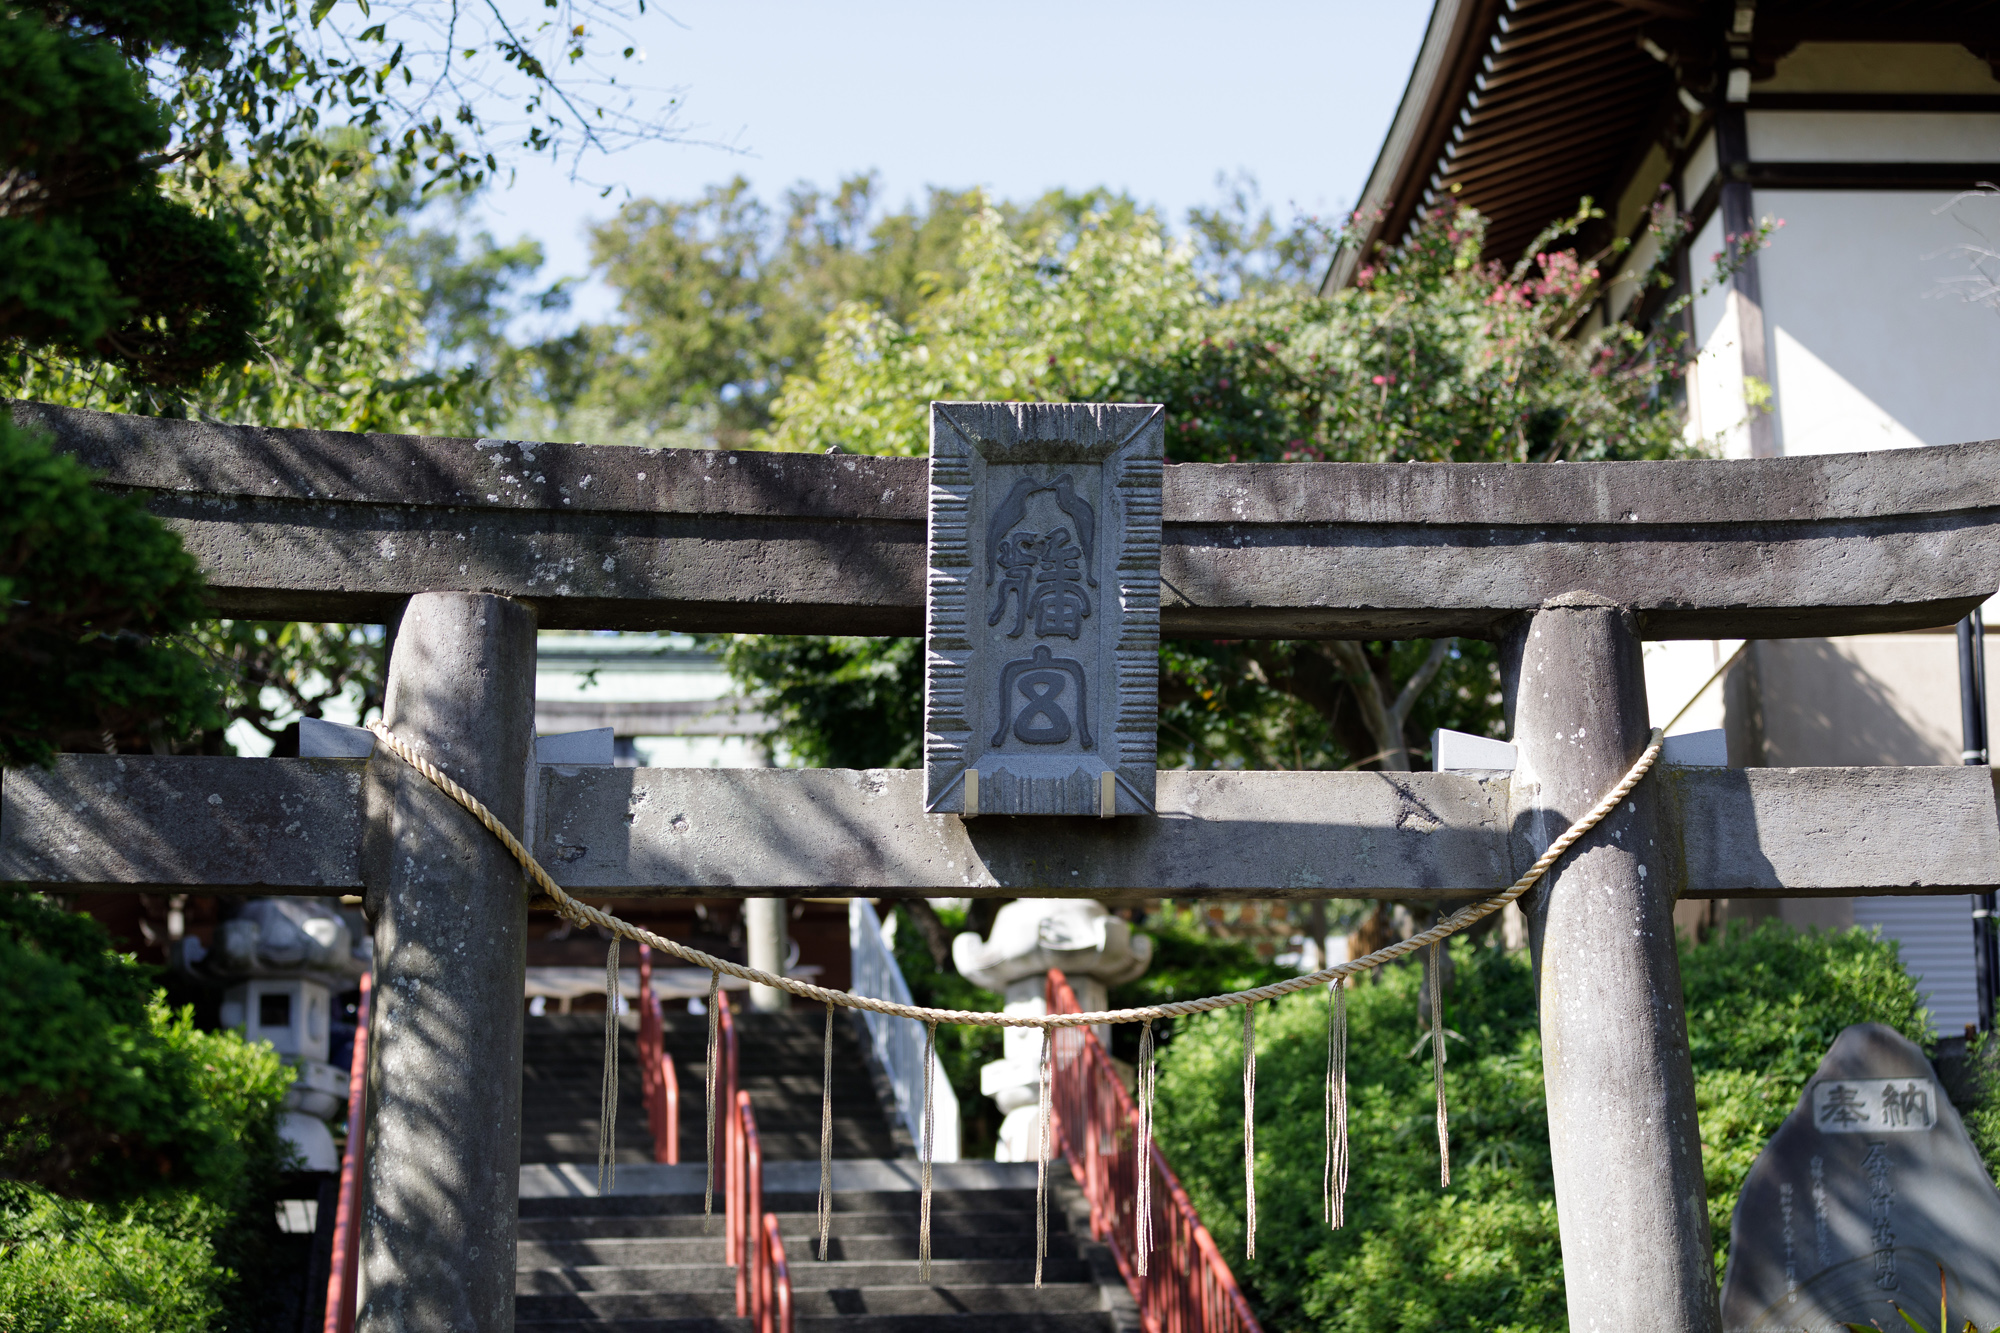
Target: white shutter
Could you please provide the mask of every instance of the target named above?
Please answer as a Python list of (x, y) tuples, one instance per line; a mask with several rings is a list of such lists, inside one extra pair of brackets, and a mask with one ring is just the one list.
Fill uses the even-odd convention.
[(1856, 898), (1853, 904), (1856, 925), (1879, 927), (1882, 935), (1899, 943), (1902, 962), (1916, 979), (1937, 1035), (1959, 1036), (1967, 1023), (1977, 1022), (1978, 1012), (1970, 895)]

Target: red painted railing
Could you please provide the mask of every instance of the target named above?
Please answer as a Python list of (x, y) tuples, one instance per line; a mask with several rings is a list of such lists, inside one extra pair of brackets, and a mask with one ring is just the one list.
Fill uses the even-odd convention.
[(762, 1149), (748, 1092), (737, 1091), (730, 1118), (728, 1186), (725, 1224), (734, 1254), (744, 1257), (736, 1262), (736, 1306), (738, 1317), (749, 1317), (754, 1333), (792, 1333), (791, 1292), (789, 1273), (776, 1215), (762, 1210)]
[(643, 1097), (653, 1144), (653, 1161), (665, 1164), (678, 1164), (680, 1094), (677, 1073), (671, 1057), (664, 1051), (662, 1018), (658, 999), (652, 987), (651, 947), (642, 943), (639, 947), (639, 1008), (638, 1041)]
[(341, 1172), (325, 1306), (324, 1333), (351, 1333), (355, 1323), (359, 1260), (361, 1174), (366, 1132), (366, 1085), (371, 1004), (371, 976), (366, 972), (359, 978), (360, 998), (357, 1013), (357, 1026), (350, 1066), (350, 1093), (346, 1142)]
[[(1137, 1163), (1137, 1109), (1094, 1032), (1086, 1026), (1056, 1030), (1052, 1087), (1054, 1147), (1066, 1157), (1089, 1202), (1092, 1237), (1107, 1245), (1136, 1301), (1147, 1333), (1261, 1333), (1232, 1273), (1155, 1142), (1147, 1164)], [(1151, 1170), (1154, 1247), (1145, 1277), (1137, 1271), (1138, 1169)], [(1051, 1013), (1082, 1013), (1074, 993), (1060, 971), (1052, 968), (1047, 981), (1047, 1003)]]
[(760, 1254), (759, 1258), (761, 1305), (762, 1311), (756, 1333), (794, 1333), (789, 1272), (777, 1215), (765, 1212), (762, 1218)]
[[(737, 1267), (740, 1257), (738, 1238), (743, 1228), (738, 1224), (738, 1186), (742, 1181), (742, 1172), (737, 1163), (738, 1116), (736, 1112), (737, 1098), (737, 1043), (732, 1013), (727, 994), (718, 992), (717, 998), (720, 1032), (716, 1097), (713, 1105), (705, 1109), (722, 1117), (719, 1132), (712, 1141), (721, 1156), (716, 1182), (723, 1195), (725, 1219), (725, 1263)], [(743, 1304), (742, 1291), (739, 1283), (739, 1307)], [(761, 1191), (759, 1187), (758, 1203), (761, 1207)]]

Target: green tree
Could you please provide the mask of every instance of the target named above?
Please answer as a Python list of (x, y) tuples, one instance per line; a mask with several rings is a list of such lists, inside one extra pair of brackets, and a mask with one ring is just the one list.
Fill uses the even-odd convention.
[(826, 317), (846, 300), (906, 316), (939, 290), (963, 283), (956, 266), (959, 235), (978, 202), (976, 196), (934, 189), (924, 204), (878, 215), (874, 174), (849, 177), (831, 192), (803, 185), (787, 192), (779, 208), (764, 204), (739, 177), (689, 201), (635, 200), (593, 233), (593, 258), (618, 296), (618, 319), (585, 327), (533, 350), (547, 415), (523, 407), (533, 433), (654, 444), (678, 441), (710, 447), (745, 447), (769, 426), (771, 407), (789, 378), (810, 370)]
[(8, 680), (0, 696), (0, 764), (47, 763), (60, 747), (106, 749), (124, 742), (141, 747), (223, 722), (211, 676), (200, 658), (175, 637), (206, 610), (199, 572), (178, 541), (129, 497), (96, 490), (88, 470), (0, 416), (0, 544), (0, 655)]

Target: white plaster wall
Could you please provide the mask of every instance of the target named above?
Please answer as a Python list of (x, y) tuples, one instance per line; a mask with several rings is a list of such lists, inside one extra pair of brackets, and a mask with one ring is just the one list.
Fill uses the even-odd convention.
[(1742, 640), (1679, 640), (1647, 642), (1642, 646), (1649, 716), (1653, 726), (1662, 726), (1692, 700), (1685, 717), (1668, 730), (1672, 734), (1724, 728), (1727, 722), (1723, 681), (1703, 689), (1715, 672), (1742, 646)]
[(1723, 229), (1719, 209), (1690, 242), (1690, 270), (1698, 290), (1691, 309), (1698, 354), (1688, 376), (1688, 412), (1684, 435), (1690, 444), (1704, 452), (1727, 458), (1750, 457), (1749, 408), (1744, 391), (1737, 296), (1730, 286), (1715, 279), (1716, 256), (1723, 247)]
[(1912, 192), (1759, 191), (1756, 211), (1785, 221), (1759, 260), (1780, 449), (1785, 454), (1838, 452), (2000, 438), (2000, 310), (1959, 300), (1947, 281), (1971, 271), (1961, 248), (1986, 238), (2000, 243), (2000, 203), (1974, 200), (1953, 206), (1951, 195)]
[[(1943, 632), (1835, 638), (1761, 641), (1753, 646), (1765, 764), (1778, 766), (1958, 765), (1962, 738), (1955, 634)], [(1977, 1016), (1969, 897), (1784, 899), (1779, 905), (1781, 917), (1797, 927), (1873, 926), (1899, 943), (1905, 965), (1916, 975), (1938, 1032), (1953, 1036)], [(1994, 681), (1988, 680), (1988, 718), (2000, 719)]]
[(1757, 110), (1745, 114), (1751, 160), (1759, 162), (1806, 161), (1831, 162), (1992, 162), (2000, 159), (2000, 114), (1944, 112), (1893, 112)]

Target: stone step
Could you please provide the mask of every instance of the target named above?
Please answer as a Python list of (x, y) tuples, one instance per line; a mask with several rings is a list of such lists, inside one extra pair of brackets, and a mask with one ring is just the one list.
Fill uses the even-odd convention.
[[(796, 1315), (795, 1333), (927, 1333), (932, 1329), (945, 1333), (1111, 1333), (1114, 1327), (1109, 1315), (1093, 1312), (1052, 1313), (952, 1313)], [(516, 1327), (539, 1333), (752, 1333), (749, 1319), (724, 1316), (697, 1316), (660, 1318), (531, 1320), (517, 1317)]]
[[(633, 1238), (617, 1237), (556, 1241), (520, 1241), (516, 1262), (522, 1270), (705, 1264), (723, 1264), (726, 1245), (718, 1223), (714, 1237)], [(1033, 1227), (947, 1235), (933, 1223), (932, 1248), (933, 1260), (956, 1259), (1033, 1260), (1036, 1241)], [(836, 1226), (829, 1237), (829, 1261), (870, 1262), (916, 1261), (920, 1239), (914, 1235), (864, 1235)], [(788, 1254), (812, 1257), (817, 1264), (817, 1226), (813, 1224), (782, 1232)], [(1076, 1238), (1065, 1233), (1049, 1237), (1050, 1255), (1071, 1259), (1077, 1255)]]
[[(892, 1264), (789, 1261), (795, 1313), (821, 1314), (977, 1311), (1093, 1309), (1100, 1299), (1087, 1264), (1079, 1259), (1051, 1259), (1045, 1262), (1043, 1287), (1032, 1286), (1033, 1265), (1001, 1261), (934, 1261), (931, 1284), (919, 1284), (916, 1263)], [(517, 1319), (668, 1317), (687, 1314), (734, 1314), (735, 1270), (718, 1265), (678, 1265), (613, 1269), (529, 1270), (517, 1275)], [(879, 1292), (889, 1293), (872, 1306), (860, 1303)], [(960, 1292), (980, 1294), (977, 1304), (955, 1295)], [(921, 1294), (940, 1293), (934, 1304), (923, 1304)]]
[[(720, 1218), (704, 1218), (699, 1213), (656, 1216), (593, 1216), (524, 1218), (519, 1224), (520, 1242), (555, 1243), (570, 1241), (668, 1239), (699, 1239), (720, 1232)], [(977, 1210), (945, 1208), (941, 1196), (934, 1198), (932, 1229), (934, 1244), (944, 1237), (1002, 1236), (1033, 1229), (1033, 1212), (1016, 1209)], [(915, 1237), (920, 1227), (916, 1211), (846, 1211), (835, 1208), (832, 1230), (835, 1236), (886, 1236)], [(788, 1212), (777, 1214), (782, 1235), (788, 1245), (817, 1235), (817, 1213)], [(1067, 1220), (1053, 1209), (1049, 1219), (1052, 1233), (1067, 1232)]]
[[(699, 1163), (650, 1167), (621, 1175), (619, 1191), (601, 1197), (594, 1193), (594, 1165), (524, 1166), (518, 1212), (522, 1219), (540, 1218), (701, 1216), (706, 1169)], [(1014, 1211), (1032, 1219), (1036, 1198), (1033, 1165), (977, 1161), (936, 1164), (933, 1211)], [(832, 1163), (834, 1191), (830, 1202), (835, 1213), (900, 1213), (915, 1218), (920, 1210), (920, 1165), (914, 1161), (836, 1160)], [(788, 1162), (767, 1167), (763, 1210), (780, 1214), (815, 1215), (818, 1207), (818, 1162)]]

